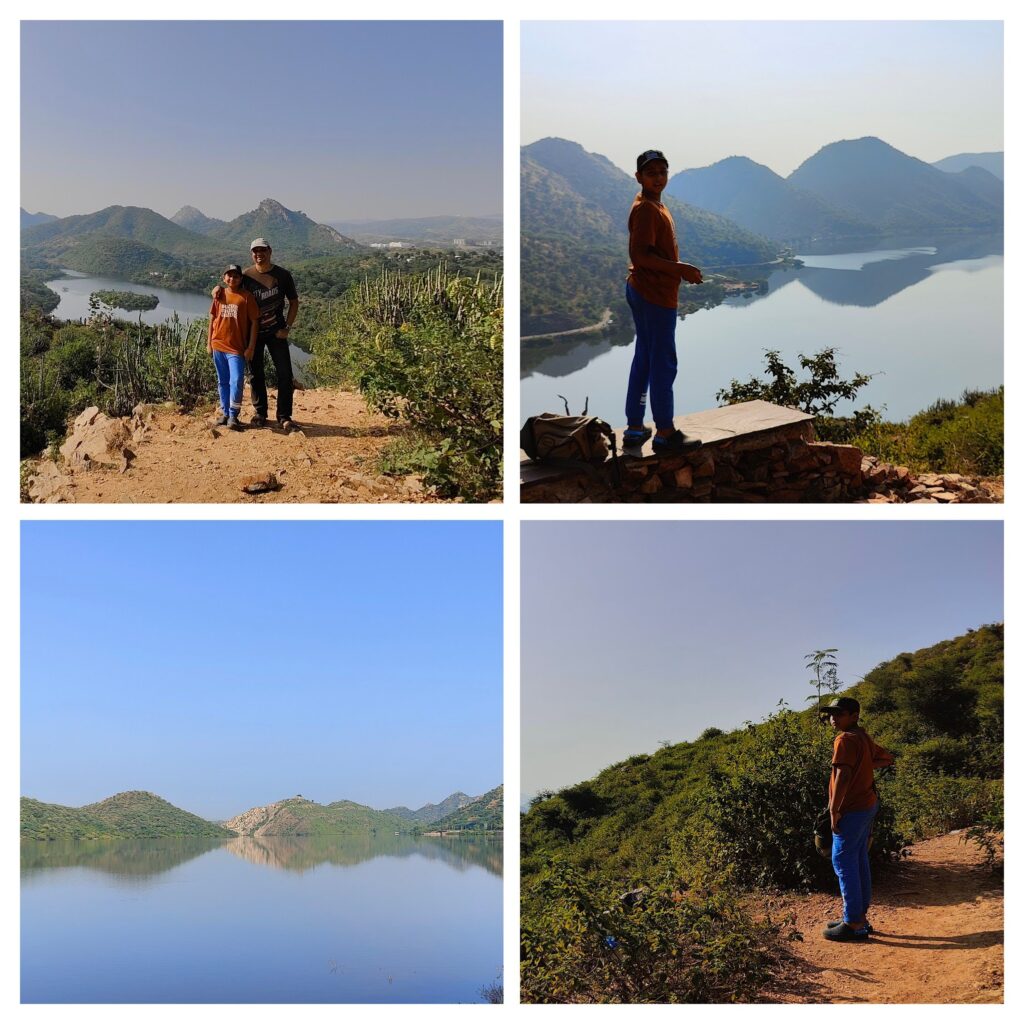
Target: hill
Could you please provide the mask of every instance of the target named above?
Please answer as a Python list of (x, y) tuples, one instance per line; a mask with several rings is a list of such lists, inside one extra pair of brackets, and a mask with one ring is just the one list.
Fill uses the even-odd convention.
[(953, 155), (932, 163), (932, 166), (947, 172), (956, 173), (973, 166), (984, 169), (1001, 181), (1004, 179), (1004, 152), (987, 152), (985, 153), (964, 153)]
[(190, 231), (206, 236), (227, 223), (223, 220), (208, 217), (195, 207), (187, 205), (180, 209), (170, 218), (172, 222)]
[(455, 792), (437, 804), (427, 804), (416, 810), (412, 810), (403, 806), (386, 809), (383, 813), (396, 815), (404, 820), (426, 824), (436, 821), (472, 803), (477, 798), (471, 797), (461, 792)]
[(21, 838), (26, 839), (46, 840), (69, 839), (186, 837), (228, 838), (232, 833), (222, 827), (174, 806), (156, 795), (143, 791), (128, 791), (80, 808), (45, 803), (29, 798), (21, 798)]
[(920, 232), (999, 228), (1002, 223), (1002, 204), (980, 196), (977, 189), (952, 175), (908, 155), (875, 137), (856, 139), (828, 144), (794, 170), (786, 180), (792, 185), (816, 194), (835, 207), (870, 223), (885, 232)]
[(795, 187), (769, 168), (742, 156), (733, 156), (702, 168), (688, 169), (672, 175), (666, 188), (667, 193), (691, 204), (724, 216), (747, 230), (779, 241), (791, 243), (811, 239), (872, 235), (878, 230), (864, 221), (843, 213), (818, 196)]
[(23, 208), (20, 208), (20, 227), (23, 229), (38, 224), (45, 223), (59, 219), (57, 217), (42, 212), (30, 213)]
[(243, 214), (209, 232), (209, 237), (228, 244), (233, 248), (242, 247), (246, 252), (254, 237), (267, 237), (277, 257), (360, 250), (363, 246), (328, 226), (316, 223), (302, 212), (290, 210), (274, 199), (263, 199), (256, 209)]
[(344, 800), (324, 805), (297, 795), (262, 807), (255, 807), (225, 822), (225, 827), (240, 835), (258, 836), (325, 835), (374, 832), (407, 832), (412, 830), (408, 821), (394, 814), (375, 810), (367, 806)]
[(503, 785), (500, 785), (449, 814), (432, 822), (429, 827), (429, 831), (454, 831), (503, 830)]
[[(638, 188), (635, 179), (601, 155), (585, 151), (578, 143), (547, 137), (521, 149), (521, 330), (524, 335), (577, 328), (600, 320), (603, 309), (624, 307), (623, 286), (628, 264), (627, 217)], [(676, 224), (681, 259), (708, 270), (763, 263), (775, 258), (777, 246), (720, 216), (670, 197), (665, 198)]]

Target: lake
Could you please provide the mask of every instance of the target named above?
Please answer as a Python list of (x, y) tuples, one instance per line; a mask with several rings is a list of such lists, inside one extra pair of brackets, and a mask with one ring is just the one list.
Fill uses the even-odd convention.
[[(960, 236), (935, 240), (892, 240), (858, 251), (800, 253), (805, 266), (773, 271), (765, 294), (733, 298), (710, 310), (701, 310), (678, 322), (676, 334), (680, 368), (675, 387), (676, 415), (717, 407), (716, 392), (735, 378), (744, 381), (762, 372), (764, 349), (778, 349), (787, 365), (799, 370), (798, 353), (811, 355), (830, 345), (838, 348), (840, 374), (846, 378), (857, 372), (878, 374), (853, 402), (838, 405), (839, 415), (870, 404), (891, 419), (903, 420), (942, 398), (958, 398), (965, 389), (990, 389), (1003, 383), (1003, 265), (1001, 236)], [(563, 412), (559, 394), (566, 396), (575, 415), (589, 395), (589, 411), (616, 426), (623, 425), (625, 388), (632, 356), (633, 326), (629, 317), (602, 333), (554, 340), (542, 346), (524, 346), (521, 356), (521, 418), (544, 411)]]
[(197, 1003), (388, 1003), (483, 1002), (480, 990), (500, 977), (502, 961), (502, 838), (331, 836), (325, 837), (23, 842), (21, 860), (21, 1000), (26, 1003)]
[[(135, 311), (113, 310), (113, 316), (136, 323), (141, 315), (143, 323), (150, 325), (161, 324), (176, 314), (183, 321), (205, 319), (209, 313), (212, 298), (208, 294), (168, 289), (125, 281), (84, 275), (70, 270), (64, 270), (68, 277), (45, 282), (58, 295), (61, 301), (51, 315), (63, 320), (80, 320), (89, 318), (89, 299), (93, 292), (102, 290), (125, 291), (156, 296), (160, 303), (152, 310)], [(309, 360), (309, 354), (291, 344), (290, 351), (293, 365), (301, 367)]]

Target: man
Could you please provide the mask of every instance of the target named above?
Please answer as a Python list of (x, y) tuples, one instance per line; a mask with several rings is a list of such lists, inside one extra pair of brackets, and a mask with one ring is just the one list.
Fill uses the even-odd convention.
[[(272, 262), (272, 249), (265, 237), (252, 240), (250, 248), (254, 263), (244, 271), (243, 287), (255, 297), (260, 313), (259, 328), (255, 350), (250, 362), (252, 400), (256, 412), (251, 422), (254, 427), (265, 427), (268, 413), (268, 400), (265, 375), (265, 351), (269, 350), (274, 363), (278, 382), (276, 414), (277, 423), (288, 433), (299, 428), (292, 417), (293, 377), (289, 347), (289, 333), (297, 316), (299, 300), (292, 274)], [(221, 297), (223, 291), (219, 288), (214, 291), (214, 299)]]
[(860, 704), (854, 698), (841, 697), (833, 705), (819, 709), (822, 715), (827, 715), (835, 732), (829, 792), (829, 810), (833, 835), (832, 856), (833, 867), (838, 878), (844, 906), (842, 919), (828, 924), (823, 933), (830, 941), (866, 941), (872, 930), (866, 918), (871, 899), (871, 879), (868, 851), (873, 822), (878, 809), (878, 797), (874, 779), (874, 769), (890, 766), (895, 758), (876, 744), (859, 724)]

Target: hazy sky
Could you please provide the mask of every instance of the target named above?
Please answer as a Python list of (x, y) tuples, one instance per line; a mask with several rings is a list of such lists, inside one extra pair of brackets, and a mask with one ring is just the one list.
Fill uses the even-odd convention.
[(350, 799), (379, 808), (436, 802), (458, 789), (476, 796), (502, 782), (502, 702), (501, 527), (498, 523), (330, 522), (25, 522), (22, 529), (22, 795), (76, 807), (131, 788), (151, 791), (190, 811), (218, 819), (298, 793), (321, 802)]
[(656, 751), (659, 741), (691, 741), (709, 726), (729, 729), (770, 714), (780, 699), (802, 708), (811, 692), (805, 653), (837, 646), (840, 679), (849, 686), (885, 659), (953, 637), (979, 625), (1002, 620), (1002, 524), (998, 522), (930, 523), (814, 522), (620, 522), (524, 523), (522, 529), (521, 775), (523, 797), (580, 781), (633, 754)]
[(320, 221), (351, 218), (495, 214), (501, 212), (502, 91), (502, 31), (500, 22), (22, 22), (22, 207), (61, 216), (91, 212), (113, 204), (147, 206), (168, 217), (187, 203), (214, 217), (231, 220), (269, 196)]
[(1002, 28), (1000, 22), (736, 22), (527, 22), (522, 25), (522, 143), (548, 136), (568, 138), (633, 173), (636, 155), (648, 146), (665, 150), (673, 170), (704, 166), (731, 155), (744, 155), (784, 176), (826, 144), (873, 134), (912, 156), (931, 162), (956, 153), (1002, 150), (1003, 90)]

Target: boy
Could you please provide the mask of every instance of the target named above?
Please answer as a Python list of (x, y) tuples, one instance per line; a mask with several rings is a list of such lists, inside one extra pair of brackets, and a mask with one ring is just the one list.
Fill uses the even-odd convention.
[(871, 878), (868, 853), (873, 822), (878, 810), (878, 798), (874, 780), (874, 769), (892, 765), (894, 757), (875, 743), (859, 724), (860, 704), (854, 698), (841, 697), (831, 706), (821, 708), (820, 713), (829, 717), (835, 734), (829, 790), (829, 808), (833, 835), (832, 856), (833, 867), (838, 878), (844, 906), (843, 918), (829, 923), (823, 933), (826, 939), (834, 941), (865, 941), (873, 930), (866, 920), (871, 898)]
[(246, 361), (251, 359), (255, 350), (259, 323), (259, 307), (252, 294), (242, 289), (242, 268), (236, 264), (230, 264), (223, 273), (223, 288), (219, 290), (211, 305), (208, 333), (208, 351), (212, 353), (218, 378), (221, 407), (221, 414), (216, 423), (237, 431), (242, 429), (238, 418), (240, 413)]
[(623, 439), (624, 446), (642, 445), (653, 432), (643, 424), (648, 389), (656, 430), (652, 444), (655, 453), (680, 452), (698, 447), (702, 442), (686, 436), (673, 425), (674, 404), (673, 385), (677, 370), (675, 342), (679, 284), (682, 279), (694, 284), (702, 283), (702, 272), (696, 267), (679, 261), (674, 223), (670, 211), (661, 203), (661, 195), (668, 182), (668, 161), (660, 150), (647, 150), (637, 158), (636, 180), (642, 186), (629, 214), (629, 254), (631, 263), (625, 292), (636, 327), (636, 346), (627, 388), (626, 409), (627, 426)]

